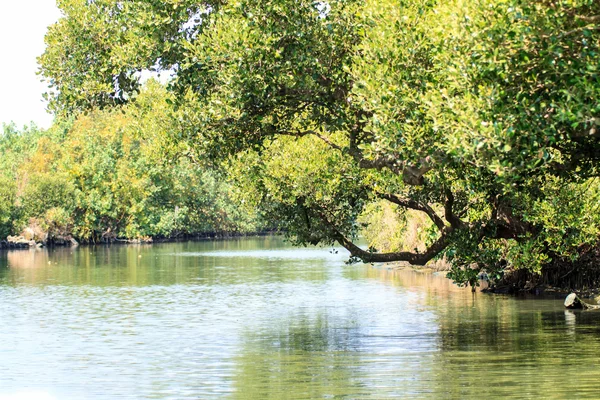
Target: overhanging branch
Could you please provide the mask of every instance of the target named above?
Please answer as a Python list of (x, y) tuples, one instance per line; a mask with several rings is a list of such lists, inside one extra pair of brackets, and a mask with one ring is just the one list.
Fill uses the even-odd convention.
[(443, 230), (441, 236), (423, 252), (402, 252), (376, 253), (364, 250), (359, 247), (341, 233), (329, 220), (322, 210), (317, 213), (324, 223), (329, 226), (333, 234), (332, 237), (334, 239), (351, 253), (351, 256), (360, 258), (364, 262), (407, 262), (413, 265), (424, 265), (429, 261), (442, 252), (450, 243), (449, 236), (455, 230), (451, 227), (448, 227)]
[(335, 239), (352, 254), (351, 256), (360, 258), (364, 262), (407, 262), (413, 265), (424, 265), (429, 261), (442, 252), (449, 244), (448, 236), (451, 231), (447, 229), (439, 239), (427, 248), (425, 252), (401, 252), (379, 253), (375, 253), (364, 250), (359, 247), (339, 232), (335, 230)]

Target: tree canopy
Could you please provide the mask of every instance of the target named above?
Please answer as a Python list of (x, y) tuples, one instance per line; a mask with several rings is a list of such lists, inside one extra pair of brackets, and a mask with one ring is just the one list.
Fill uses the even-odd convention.
[(6, 126), (0, 134), (0, 149), (3, 156), (0, 161), (0, 234), (4, 237), (10, 234), (17, 234), (28, 228), (34, 232), (36, 240), (50, 243), (63, 241), (69, 237), (89, 243), (156, 238), (169, 238), (206, 233), (220, 233), (255, 232), (263, 229), (256, 214), (237, 207), (230, 197), (230, 185), (215, 171), (193, 162), (184, 143), (176, 144), (170, 138), (178, 123), (166, 113), (168, 95), (160, 84), (151, 80), (138, 97), (136, 103), (125, 106), (118, 110), (95, 110), (74, 120), (57, 123), (47, 131), (34, 128), (17, 130), (12, 126)]
[[(192, 146), (201, 160), (224, 162), (240, 186), (239, 197), (263, 209), (299, 243), (340, 243), (356, 258), (368, 262), (405, 261), (418, 265), (445, 254), (454, 265), (453, 278), (468, 283), (481, 269), (498, 274), (510, 267), (538, 270), (555, 255), (577, 257), (582, 247), (597, 244), (600, 232), (600, 185), (598, 181), (600, 154), (600, 3), (595, 0), (501, 0), (452, 1), (418, 0), (244, 1), (60, 0), (64, 17), (48, 31), (46, 52), (40, 58), (42, 75), (52, 87), (48, 94), (53, 109), (62, 116), (137, 101), (143, 70), (171, 74), (169, 112), (180, 124), (171, 137)], [(430, 221), (427, 248), (419, 251), (364, 250), (352, 242), (361, 230), (360, 214), (376, 201), (425, 214)]]

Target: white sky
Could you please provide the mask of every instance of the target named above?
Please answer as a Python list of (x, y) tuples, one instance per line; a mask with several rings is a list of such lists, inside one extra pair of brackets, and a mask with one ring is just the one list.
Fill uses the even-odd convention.
[(60, 14), (55, 4), (55, 0), (0, 0), (0, 124), (13, 121), (20, 127), (33, 121), (39, 126), (45, 128), (50, 127), (53, 117), (45, 111), (46, 104), (42, 101), (42, 93), (47, 89), (36, 74), (38, 68), (36, 58), (44, 52), (44, 37), (47, 27), (58, 19)]

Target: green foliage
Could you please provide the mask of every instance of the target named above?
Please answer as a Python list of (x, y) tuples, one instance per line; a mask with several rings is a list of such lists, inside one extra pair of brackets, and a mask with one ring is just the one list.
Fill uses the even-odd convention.
[(336, 227), (353, 232), (358, 232), (357, 212), (361, 210), (367, 192), (361, 186), (360, 170), (354, 166), (338, 152), (333, 152), (321, 141), (313, 137), (309, 136), (299, 140), (284, 138), (268, 143), (260, 156), (255, 153), (247, 153), (232, 161), (228, 168), (230, 176), (243, 191), (238, 191), (236, 198), (243, 203), (260, 208), (268, 220), (276, 221), (279, 227), (297, 244), (320, 243), (331, 243), (333, 233), (331, 223), (335, 220)]
[(86, 106), (99, 107), (122, 104), (140, 92), (140, 71), (145, 70), (167, 71), (176, 66), (185, 51), (179, 43), (198, 33), (202, 26), (198, 22), (207, 18), (207, 10), (216, 8), (220, 1), (199, 3), (191, 0), (116, 2), (112, 0), (59, 0), (57, 5), (66, 16), (50, 27), (46, 37), (46, 52), (38, 59), (42, 66), (41, 74), (48, 83), (61, 90), (48, 92), (47, 97), (55, 110), (70, 111)]
[(74, 222), (73, 217), (69, 210), (62, 207), (53, 207), (46, 210), (42, 217), (41, 215), (42, 226), (40, 227), (48, 236), (50, 240), (60, 237), (66, 237), (72, 233), (73, 231)]
[(19, 196), (21, 205), (20, 210), (22, 215), (34, 218), (38, 218), (43, 216), (47, 210), (59, 207), (68, 210), (73, 210), (75, 205), (74, 196), (75, 189), (67, 174), (54, 172), (49, 172), (35, 173), (27, 176), (23, 191)]
[(431, 243), (436, 235), (435, 228), (427, 216), (422, 213), (411, 210), (407, 210), (396, 205), (382, 200), (383, 201), (372, 202), (367, 205), (358, 219), (359, 224), (364, 228), (360, 231), (371, 247), (375, 248), (381, 251), (391, 252), (406, 251), (424, 251), (427, 244)]
[(207, 232), (249, 232), (261, 229), (253, 215), (241, 214), (229, 198), (229, 186), (219, 174), (190, 159), (194, 156), (184, 143), (180, 145), (170, 140), (177, 126), (176, 121), (168, 116), (165, 90), (158, 84), (151, 81), (141, 93), (137, 103), (119, 111), (112, 110), (94, 111), (62, 126), (58, 124), (48, 131), (36, 135), (12, 133), (6, 148), (8, 155), (21, 151), (19, 159), (15, 155), (5, 165), (12, 174), (0, 190), (0, 226), (3, 234), (16, 233), (28, 225), (37, 226), (48, 233), (50, 238), (71, 235), (85, 242), (107, 241), (117, 239), (137, 239), (151, 237), (166, 237)]
[[(383, 1), (379, 0), (314, 2), (285, 0), (217, 2), (200, 6), (185, 1), (156, 3), (146, 0), (119, 6), (111, 1), (69, 1), (60, 3), (66, 16), (49, 31), (41, 72), (55, 89), (50, 95), (53, 107), (66, 114), (130, 102), (144, 107), (135, 78), (137, 70), (159, 68), (174, 73), (163, 110), (176, 121), (173, 129), (162, 130), (160, 122), (153, 123), (147, 132), (164, 132), (174, 146), (186, 146), (209, 164), (221, 164), (228, 156), (228, 170), (241, 189), (233, 195), (248, 209), (255, 206), (301, 244), (339, 241), (363, 261), (406, 261), (420, 264), (445, 254), (455, 267), (451, 275), (459, 282), (470, 282), (482, 270), (497, 276), (510, 269), (540, 271), (555, 253), (576, 258), (582, 245), (597, 245), (600, 225), (597, 217), (600, 150), (600, 77), (597, 70), (600, 47), (600, 4), (595, 0), (526, 1), (520, 0)], [(405, 245), (385, 254), (361, 250), (350, 241), (360, 233), (359, 216), (382, 200), (426, 215), (438, 233), (424, 236), (428, 249), (408, 252)], [(140, 198), (164, 197), (152, 174), (126, 184)], [(136, 209), (129, 229), (133, 233), (155, 224)], [(100, 191), (91, 203), (102, 208), (98, 215), (114, 211)], [(116, 168), (108, 151), (93, 163), (97, 169), (106, 164), (108, 172)], [(175, 225), (178, 219), (170, 213), (159, 226)], [(365, 217), (373, 233), (382, 219)]]
[(16, 197), (16, 186), (14, 180), (13, 180), (0, 175), (0, 237), (4, 238), (5, 237), (12, 232), (13, 228), (12, 224), (16, 211), (15, 207)]
[(24, 127), (21, 131), (13, 124), (4, 125), (0, 133), (0, 238), (4, 238), (8, 235), (14, 232), (17, 227), (14, 221), (18, 220), (20, 213), (20, 208), (18, 202), (19, 185), (17, 185), (17, 177), (20, 176), (18, 167), (24, 163), (28, 155), (32, 152), (41, 133), (36, 126)]

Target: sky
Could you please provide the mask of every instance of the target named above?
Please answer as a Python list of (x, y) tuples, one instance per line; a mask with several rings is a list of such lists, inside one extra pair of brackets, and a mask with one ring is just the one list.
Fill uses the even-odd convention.
[(54, 0), (3, 0), (0, 6), (0, 124), (14, 121), (19, 128), (32, 122), (43, 128), (47, 128), (51, 125), (52, 116), (45, 111), (46, 105), (42, 98), (42, 94), (47, 88), (40, 80), (36, 73), (38, 69), (36, 58), (44, 52), (44, 37), (47, 27), (58, 19), (60, 15)]

